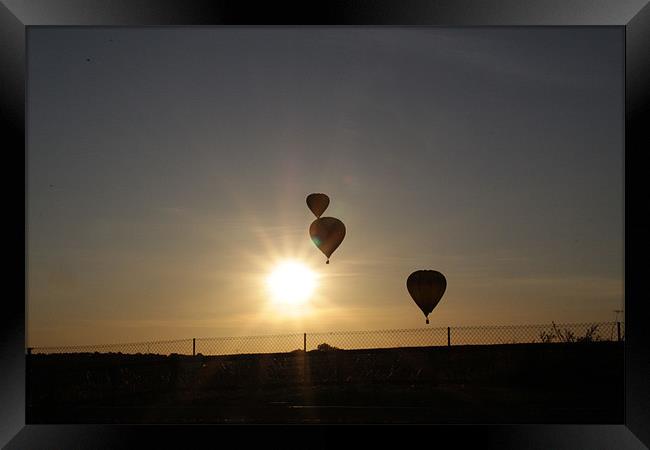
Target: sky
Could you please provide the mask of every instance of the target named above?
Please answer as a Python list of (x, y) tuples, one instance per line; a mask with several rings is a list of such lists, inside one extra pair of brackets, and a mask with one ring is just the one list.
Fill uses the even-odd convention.
[[(97, 344), (200, 337), (425, 327), (424, 316), (406, 292), (406, 277), (417, 269), (433, 269), (445, 274), (448, 289), (430, 316), (430, 327), (495, 324), (531, 324), (611, 321), (623, 304), (623, 30), (615, 27), (466, 28), (334, 27), (61, 28), (31, 27), (28, 34), (27, 225), (27, 338), (29, 346)], [(271, 302), (265, 283), (267, 275), (283, 260), (298, 260), (317, 275), (316, 289), (307, 303), (293, 309)], [(325, 192), (332, 200), (324, 215), (343, 220), (348, 233), (328, 265), (307, 234), (313, 217), (304, 200), (312, 192)]]

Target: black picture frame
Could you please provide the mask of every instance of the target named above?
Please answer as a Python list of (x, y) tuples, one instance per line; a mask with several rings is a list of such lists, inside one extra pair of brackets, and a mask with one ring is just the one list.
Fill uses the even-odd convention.
[[(647, 56), (650, 39), (650, 7), (647, 0), (365, 0), (331, 0), (252, 2), (247, 0), (0, 0), (0, 112), (3, 126), (4, 156), (11, 156), (4, 172), (17, 178), (3, 176), (4, 193), (10, 192), (12, 214), (5, 236), (6, 241), (16, 246), (5, 283), (12, 288), (5, 294), (0, 335), (0, 443), (8, 448), (136, 448), (135, 440), (146, 442), (147, 446), (185, 448), (192, 439), (206, 439), (216, 443), (235, 438), (246, 446), (280, 439), (283, 445), (320, 446), (346, 445), (339, 430), (353, 431), (366, 447), (380, 443), (392, 446), (405, 444), (404, 439), (422, 439), (429, 445), (440, 445), (441, 440), (462, 447), (607, 449), (642, 448), (650, 445), (650, 388), (650, 362), (647, 320), (648, 306), (643, 294), (644, 275), (642, 262), (648, 253), (648, 220), (643, 207), (648, 197), (643, 162), (650, 138), (648, 115), (650, 67)], [(26, 246), (27, 227), (20, 227), (18, 215), (25, 219), (27, 195), (20, 198), (14, 183), (27, 182), (25, 121), (26, 69), (26, 31), (32, 26), (192, 26), (196, 25), (357, 25), (482, 26), (615, 26), (625, 33), (625, 312), (626, 332), (625, 355), (625, 420), (623, 424), (598, 425), (436, 425), (411, 427), (247, 426), (30, 425), (25, 423)]]

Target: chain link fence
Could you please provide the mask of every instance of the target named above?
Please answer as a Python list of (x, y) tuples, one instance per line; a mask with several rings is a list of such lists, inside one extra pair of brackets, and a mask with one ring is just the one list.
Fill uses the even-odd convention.
[(604, 341), (624, 341), (625, 335), (624, 322), (602, 322), (596, 323), (490, 326), (444, 327), (364, 331), (348, 331), (317, 333), (299, 333), (280, 335), (202, 338), (134, 343), (78, 346), (50, 347), (38, 347), (28, 348), (28, 354), (111, 353), (137, 355), (168, 355), (172, 354), (187, 355), (224, 355), (278, 353), (339, 349), (343, 350), (414, 347), (548, 343), (574, 343)]
[(69, 346), (47, 347), (34, 347), (28, 349), (28, 353), (35, 354), (88, 353), (108, 353), (131, 354), (157, 354), (161, 355), (178, 354), (192, 354), (192, 347), (193, 339), (184, 339), (180, 340), (155, 341), (147, 342), (95, 345)]
[(232, 337), (212, 338), (196, 338), (195, 354), (214, 355), (249, 354), (272, 353), (285, 353), (304, 350), (304, 333), (297, 333), (295, 334), (259, 336)]

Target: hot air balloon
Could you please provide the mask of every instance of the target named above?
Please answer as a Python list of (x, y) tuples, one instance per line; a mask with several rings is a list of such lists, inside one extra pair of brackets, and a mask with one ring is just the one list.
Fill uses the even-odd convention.
[(408, 277), (406, 285), (409, 293), (417, 305), (422, 311), (426, 318), (426, 323), (429, 324), (428, 316), (433, 310), (439, 302), (445, 292), (447, 283), (443, 274), (434, 270), (417, 270)]
[(311, 238), (315, 245), (324, 253), (327, 258), (326, 264), (329, 264), (329, 259), (331, 255), (339, 246), (345, 237), (346, 231), (345, 225), (338, 219), (331, 217), (323, 217), (317, 219), (310, 224), (309, 233)]
[(306, 201), (309, 208), (316, 217), (319, 218), (327, 208), (329, 204), (329, 198), (326, 194), (320, 193), (312, 193), (307, 196)]

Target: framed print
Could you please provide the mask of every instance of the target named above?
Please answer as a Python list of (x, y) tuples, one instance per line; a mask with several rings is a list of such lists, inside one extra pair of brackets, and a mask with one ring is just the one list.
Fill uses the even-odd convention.
[(25, 264), (6, 278), (14, 289), (6, 298), (0, 401), (4, 406), (0, 440), (8, 448), (85, 447), (180, 446), (188, 439), (243, 438), (271, 442), (339, 444), (344, 429), (373, 443), (401, 444), (408, 429), (415, 439), (468, 447), (529, 448), (645, 448), (650, 442), (646, 426), (649, 405), (646, 306), (642, 291), (647, 238), (643, 154), (647, 144), (649, 7), (646, 2), (451, 1), (274, 3), (149, 1), (2, 1), (2, 118), (8, 132), (11, 184), (23, 182), (25, 196), (10, 205), (23, 216), (25, 227), (11, 226), (6, 240), (17, 246)]

